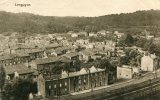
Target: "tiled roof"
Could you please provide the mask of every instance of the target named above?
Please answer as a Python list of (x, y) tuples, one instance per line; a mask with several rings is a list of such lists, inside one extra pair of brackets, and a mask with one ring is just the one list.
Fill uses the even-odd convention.
[(31, 49), (27, 50), (28, 53), (41, 52), (45, 50), (42, 49)]
[(60, 57), (53, 57), (42, 59), (37, 59), (33, 61), (37, 63), (35, 64), (43, 64), (55, 62), (69, 62), (71, 61), (67, 58), (63, 56), (58, 56)]
[[(87, 69), (87, 68), (83, 68), (80, 71), (76, 71), (76, 72), (71, 72), (68, 75), (67, 72), (65, 73), (65, 77), (62, 74), (58, 74), (58, 75), (44, 76), (45, 79), (47, 81), (47, 80), (50, 81), (51, 80), (63, 79), (63, 78), (67, 78), (68, 77), (80, 76), (81, 75), (89, 74), (89, 73), (96, 73), (97, 72), (105, 71), (105, 69), (100, 69), (100, 68), (94, 68), (94, 66), (92, 66), (91, 68)], [(93, 71), (93, 69), (96, 69)], [(89, 70), (91, 70), (89, 71)], [(64, 74), (64, 73), (63, 73)], [(68, 76), (69, 75), (69, 76)]]
[(63, 56), (69, 57), (73, 57), (78, 56), (78, 53), (76, 52), (70, 52), (72, 53), (68, 53)]
[(75, 72), (71, 72), (69, 73), (69, 77), (77, 76), (86, 74), (99, 72), (104, 71), (106, 70), (104, 69), (97, 68), (93, 66), (92, 67), (87, 69), (88, 68), (83, 68), (79, 71)]
[(46, 48), (50, 49), (51, 48), (56, 48), (61, 46), (58, 44), (50, 44), (45, 47)]
[(18, 52), (29, 53), (40, 52), (44, 51), (45, 50), (38, 48), (36, 49), (20, 49), (15, 51)]
[(61, 74), (59, 74), (57, 75), (45, 76), (44, 75), (44, 79), (47, 81), (48, 80), (60, 79), (61, 78)]
[(82, 53), (86, 55), (92, 55), (96, 54), (96, 52), (90, 49), (87, 49), (82, 51), (81, 50), (80, 55)]
[(23, 74), (32, 73), (35, 71), (32, 69), (30, 69), (26, 66), (22, 64), (18, 64), (20, 65), (15, 65), (5, 66), (6, 75), (7, 74), (14, 74), (14, 72), (18, 72), (19, 74)]
[(6, 55), (8, 54), (0, 56), (0, 60), (12, 59), (13, 56), (11, 55)]
[(43, 64), (50, 63), (58, 61), (57, 58), (58, 57), (49, 57), (51, 58), (38, 59), (37, 59), (33, 61), (37, 64)]
[(18, 52), (15, 54), (8, 54), (0, 56), (0, 60), (2, 60), (13, 59), (15, 57), (20, 57), (29, 56), (27, 53), (23, 52)]

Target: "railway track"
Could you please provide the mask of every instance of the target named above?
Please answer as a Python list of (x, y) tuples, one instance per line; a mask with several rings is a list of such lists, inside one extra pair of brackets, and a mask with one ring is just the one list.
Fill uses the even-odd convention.
[(150, 94), (152, 91), (152, 93), (160, 90), (160, 79), (156, 79), (152, 80), (148, 80), (142, 83), (137, 84), (133, 84), (132, 86), (125, 87), (112, 91), (109, 92), (105, 95), (101, 95), (101, 99), (100, 97), (99, 95), (96, 99), (95, 97), (94, 100), (106, 100), (104, 99), (109, 100), (132, 100), (138, 97), (143, 96), (146, 94)]
[(152, 78), (154, 78), (152, 73), (150, 73), (144, 76), (139, 79), (135, 79), (121, 83), (116, 84), (112, 85), (108, 86), (110, 87), (99, 89), (93, 89), (93, 91), (91, 92), (84, 93), (82, 94), (66, 96), (61, 96), (61, 100), (132, 100), (136, 97), (142, 96), (148, 94), (150, 94), (150, 91), (156, 92), (154, 91), (160, 91), (160, 73), (158, 74), (158, 78), (154, 79)]
[[(150, 79), (143, 82), (132, 84), (127, 86), (123, 85), (122, 87), (114, 89), (112, 88), (116, 88), (114, 86), (110, 88), (108, 88), (108, 91), (102, 90), (100, 91), (102, 92), (96, 92), (95, 90), (95, 93), (92, 93), (88, 96), (82, 97), (84, 98), (78, 98), (78, 99), (76, 98), (72, 100), (87, 100), (85, 99), (90, 100), (132, 100), (138, 97), (142, 96), (146, 94), (150, 94), (151, 90), (152, 92), (159, 91), (160, 89), (160, 78), (156, 78), (158, 79), (152, 79), (152, 80)], [(131, 83), (133, 82), (128, 82)], [(118, 84), (117, 87), (119, 86)]]

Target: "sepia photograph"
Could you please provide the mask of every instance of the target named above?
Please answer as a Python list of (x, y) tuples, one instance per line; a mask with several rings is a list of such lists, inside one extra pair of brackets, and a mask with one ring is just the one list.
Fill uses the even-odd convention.
[(160, 100), (160, 0), (0, 0), (0, 100)]

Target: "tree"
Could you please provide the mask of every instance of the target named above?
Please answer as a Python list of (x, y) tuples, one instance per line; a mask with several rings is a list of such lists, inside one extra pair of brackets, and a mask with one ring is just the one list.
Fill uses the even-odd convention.
[(129, 57), (127, 56), (123, 56), (121, 57), (120, 58), (119, 64), (120, 66), (123, 65), (128, 65), (129, 59)]
[(160, 43), (154, 44), (153, 43), (149, 46), (148, 51), (153, 54), (154, 53), (159, 56), (160, 56)]
[(148, 51), (150, 50), (148, 49), (152, 48), (150, 47), (154, 45), (152, 40), (148, 40), (150, 41), (146, 41), (145, 45), (144, 43), (144, 49)]
[(122, 47), (126, 46), (130, 46), (129, 47), (133, 45), (134, 41), (133, 37), (129, 34), (126, 35), (120, 38), (119, 45), (120, 46), (124, 46)]
[(144, 48), (144, 44), (148, 41), (147, 40), (146, 38), (137, 37), (136, 39), (135, 37), (135, 46), (139, 47)]
[(10, 100), (10, 98), (11, 98), (13, 94), (12, 87), (13, 87), (11, 82), (8, 82), (4, 87), (5, 93), (4, 97), (5, 99), (3, 100)]
[(14, 99), (15, 100), (28, 100), (29, 94), (32, 93), (37, 93), (37, 83), (33, 82), (33, 80), (31, 79), (22, 79), (18, 78), (20, 79), (16, 79), (11, 83), (13, 84), (8, 83), (5, 87), (4, 90), (5, 88), (5, 94), (8, 94), (7, 96), (9, 97), (7, 98), (13, 97)]
[(3, 88), (3, 87), (5, 83), (5, 77), (6, 75), (5, 70), (3, 66), (1, 66), (0, 69), (0, 88), (2, 92)]
[(99, 67), (107, 70), (108, 71), (114, 71), (115, 69), (113, 65), (112, 65), (108, 59), (103, 59), (99, 61)]
[(125, 39), (125, 42), (127, 46), (132, 46), (134, 42), (134, 41), (133, 37), (129, 34), (128, 33)]

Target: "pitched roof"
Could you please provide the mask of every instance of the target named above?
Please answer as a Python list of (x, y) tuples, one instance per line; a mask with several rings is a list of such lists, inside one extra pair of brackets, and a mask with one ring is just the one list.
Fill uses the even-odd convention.
[(2, 60), (13, 59), (15, 57), (20, 57), (29, 56), (27, 53), (23, 52), (18, 52), (15, 54), (8, 54), (0, 56), (0, 60)]
[(91, 73), (97, 72), (97, 69), (93, 66), (89, 69)]
[(72, 53), (68, 53), (63, 56), (69, 57), (73, 57), (78, 56), (78, 53), (76, 52), (70, 52)]
[(45, 50), (42, 49), (31, 49), (27, 50), (28, 53), (41, 52)]
[(72, 61), (67, 58), (62, 56), (58, 56), (60, 57), (52, 57), (41, 59), (37, 59), (33, 61), (37, 64), (43, 64), (57, 62), (70, 62)]
[(38, 59), (37, 59), (33, 61), (37, 64), (43, 64), (50, 63), (58, 61), (57, 58), (58, 57), (49, 57), (51, 58)]
[(55, 48), (62, 47), (60, 45), (56, 43), (57, 44), (50, 44), (45, 47), (47, 49)]
[(57, 75), (45, 76), (43, 76), (46, 81), (48, 80), (48, 81), (56, 79), (60, 79), (61, 77), (61, 75), (59, 74)]
[(17, 54), (19, 52), (23, 53), (21, 52), (26, 53), (30, 54), (29, 53), (41, 52), (45, 50), (38, 48), (34, 49), (36, 48), (33, 49), (33, 48), (30, 49), (20, 49), (16, 50)]
[(91, 68), (87, 69), (88, 68), (83, 68), (79, 71), (75, 72), (71, 72), (69, 73), (69, 77), (77, 76), (86, 74), (99, 72), (104, 71), (106, 70), (104, 69), (97, 68), (93, 66)]
[(12, 59), (13, 56), (11, 55), (5, 54), (7, 55), (2, 55), (0, 58), (0, 60)]
[(6, 75), (7, 74), (14, 74), (14, 72), (18, 72), (19, 74), (23, 74), (32, 73), (35, 71), (32, 69), (30, 69), (26, 66), (22, 64), (17, 64), (19, 65), (15, 65), (5, 66)]
[(92, 55), (96, 54), (96, 52), (90, 49), (85, 49), (87, 50), (80, 51), (80, 55), (82, 53), (86, 55)]

